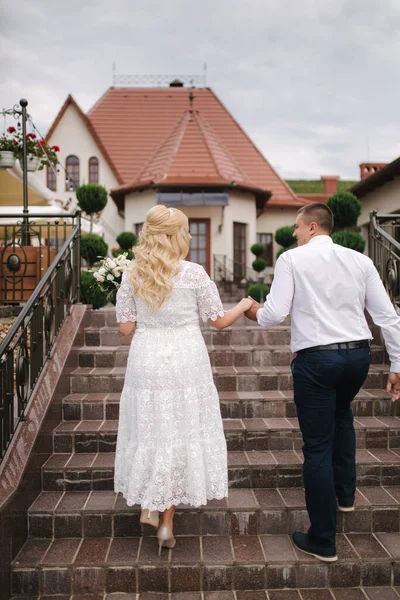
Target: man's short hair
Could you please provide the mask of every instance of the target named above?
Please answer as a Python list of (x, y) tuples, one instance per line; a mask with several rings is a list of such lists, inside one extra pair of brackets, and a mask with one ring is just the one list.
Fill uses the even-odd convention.
[(314, 202), (299, 209), (298, 212), (307, 223), (314, 221), (318, 224), (321, 229), (330, 233), (331, 233), (334, 223), (334, 218), (333, 214), (331, 210), (326, 204)]

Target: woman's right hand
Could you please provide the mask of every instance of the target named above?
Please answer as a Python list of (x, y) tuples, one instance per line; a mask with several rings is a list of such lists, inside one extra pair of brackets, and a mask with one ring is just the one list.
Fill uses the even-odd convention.
[(243, 298), (239, 303), (239, 305), (243, 313), (248, 311), (253, 305), (254, 301), (250, 298)]

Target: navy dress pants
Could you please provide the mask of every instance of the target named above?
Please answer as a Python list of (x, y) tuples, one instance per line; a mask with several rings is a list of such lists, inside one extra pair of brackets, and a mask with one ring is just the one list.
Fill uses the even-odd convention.
[(325, 547), (335, 546), (336, 522), (336, 499), (341, 506), (353, 506), (356, 487), (356, 466), (355, 462), (356, 442), (351, 403), (367, 377), (370, 364), (370, 349), (367, 347), (358, 349), (320, 350), (299, 353), (291, 365), (294, 389), (294, 399), (304, 443), (303, 450), (304, 457), (303, 470), (306, 504), (311, 524), (308, 534), (310, 541)]

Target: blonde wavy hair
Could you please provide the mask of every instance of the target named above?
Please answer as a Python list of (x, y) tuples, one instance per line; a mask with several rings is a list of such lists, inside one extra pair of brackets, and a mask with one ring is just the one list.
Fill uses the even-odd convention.
[(188, 218), (183, 212), (174, 208), (168, 208), (163, 205), (157, 205), (148, 211), (143, 227), (139, 235), (138, 245), (134, 249), (135, 257), (130, 275), (135, 294), (141, 298), (150, 306), (153, 311), (157, 311), (171, 294), (173, 287), (173, 276), (176, 272), (179, 265), (179, 261), (187, 256), (190, 242)]

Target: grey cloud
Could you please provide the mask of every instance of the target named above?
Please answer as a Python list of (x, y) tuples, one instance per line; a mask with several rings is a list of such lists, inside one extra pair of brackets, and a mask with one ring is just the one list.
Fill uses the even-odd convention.
[(400, 83), (397, 72), (400, 61), (400, 4), (395, 0), (338, 0), (251, 0), (205, 0), (195, 3), (184, 0), (113, 0), (70, 1), (63, 3), (46, 0), (20, 0), (18, 6), (0, 0), (0, 104), (11, 107), (23, 94), (29, 98), (31, 112), (41, 129), (46, 130), (68, 93), (72, 93), (86, 111), (111, 84), (112, 64), (115, 60), (118, 73), (200, 73), (204, 62), (208, 62), (208, 83), (283, 176), (318, 177), (322, 172), (339, 174), (344, 178), (358, 178), (358, 163), (366, 158), (367, 136), (370, 144), (371, 159), (390, 161), (399, 153), (399, 125)]

